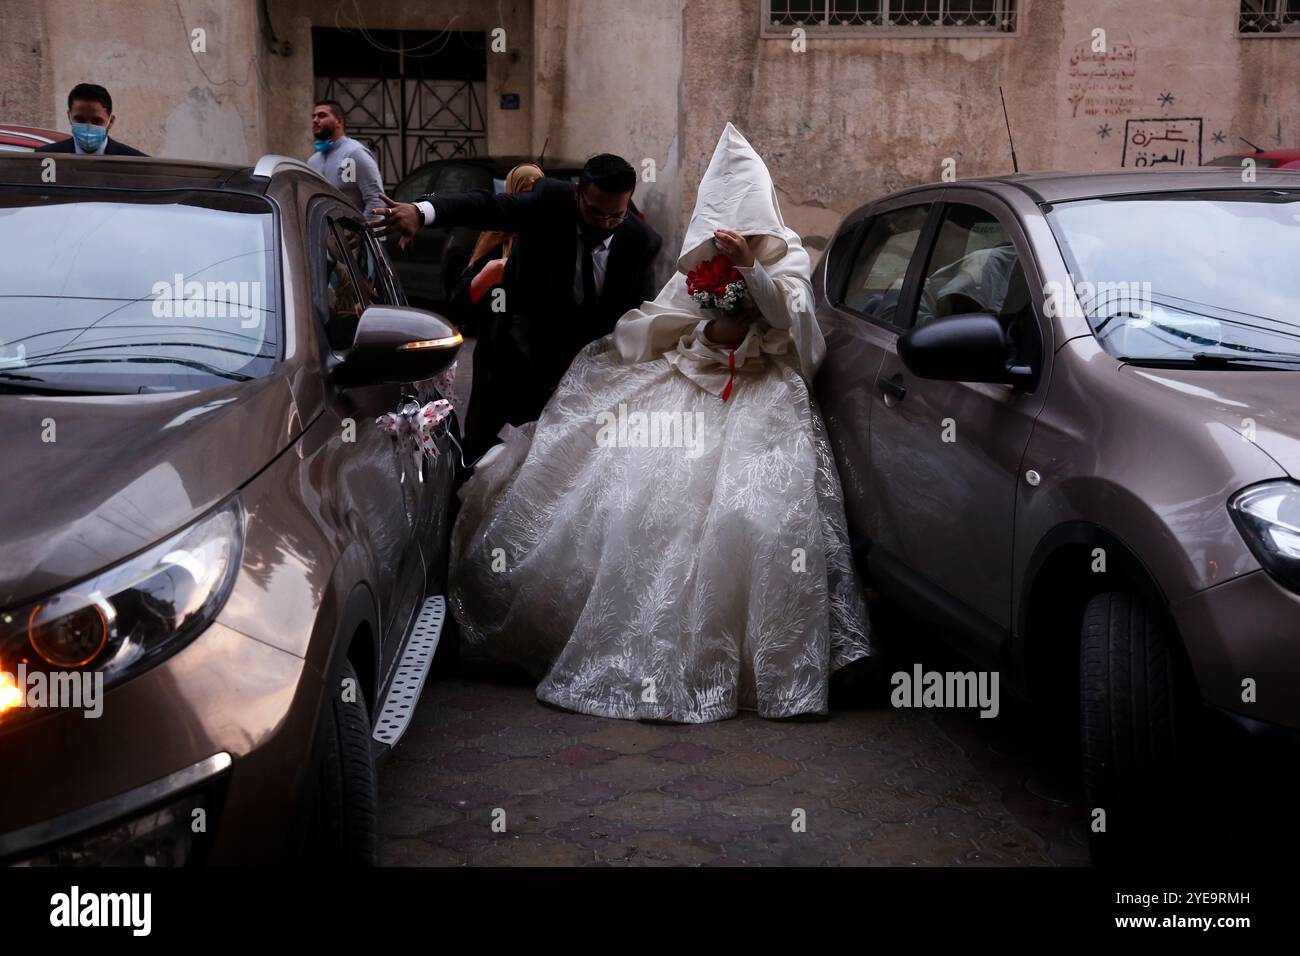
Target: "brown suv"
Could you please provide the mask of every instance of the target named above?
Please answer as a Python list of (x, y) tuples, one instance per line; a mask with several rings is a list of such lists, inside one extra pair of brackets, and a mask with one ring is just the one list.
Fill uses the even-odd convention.
[(362, 862), (376, 858), (375, 760), (400, 737), (428, 670), (442, 623), (453, 419), (435, 429), (426, 455), (378, 427), (376, 417), (397, 410), (453, 360), (461, 338), (437, 316), (408, 308), (383, 254), (343, 196), (299, 161), (268, 156), (251, 168), (152, 159), (0, 157), (0, 455), (5, 470), (0, 507), (0, 745), (7, 783), (0, 790), (0, 860), (12, 863), (119, 863), (254, 862), (302, 856)]
[(813, 278), (829, 355), (816, 385), (844, 483), (848, 516), (864, 567), (875, 589), (948, 635), (1016, 692), (1047, 705), (1069, 708), (1080, 723), (1086, 787), (1094, 808), (1121, 801), (1173, 757), (1183, 719), (1198, 699), (1258, 730), (1300, 726), (1300, 174), (1260, 170), (1250, 183), (1236, 169), (1020, 175), (917, 187), (860, 207), (844, 220)]

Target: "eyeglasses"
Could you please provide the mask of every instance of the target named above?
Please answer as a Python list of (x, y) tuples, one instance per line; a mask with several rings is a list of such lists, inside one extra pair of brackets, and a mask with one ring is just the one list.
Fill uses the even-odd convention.
[(603, 213), (593, 207), (586, 201), (585, 196), (579, 195), (579, 199), (586, 211), (587, 216), (592, 220), (608, 224), (616, 225), (624, 221), (628, 215), (627, 211), (617, 214), (612, 215)]

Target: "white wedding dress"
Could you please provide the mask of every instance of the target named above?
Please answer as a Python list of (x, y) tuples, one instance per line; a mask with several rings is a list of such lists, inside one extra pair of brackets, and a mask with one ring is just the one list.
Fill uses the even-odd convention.
[[(770, 718), (828, 713), (828, 676), (841, 666), (872, 653), (867, 615), (848, 545), (841, 488), (824, 426), (808, 387), (826, 349), (813, 314), (809, 256), (782, 219), (768, 170), (750, 145), (728, 122), (703, 179), (676, 274), (655, 300), (625, 314), (612, 334), (589, 345), (577, 356), (537, 422), (503, 431), (504, 444), (493, 449), (461, 490), (462, 507), (453, 532), (450, 601), (467, 655), (520, 664), (539, 679), (538, 699), (587, 714), (696, 723), (729, 718), (741, 707)], [(685, 272), (716, 253), (709, 241), (716, 227), (750, 236), (756, 265), (741, 271), (763, 316), (734, 351), (708, 341), (703, 328), (713, 315), (693, 302), (685, 287)]]

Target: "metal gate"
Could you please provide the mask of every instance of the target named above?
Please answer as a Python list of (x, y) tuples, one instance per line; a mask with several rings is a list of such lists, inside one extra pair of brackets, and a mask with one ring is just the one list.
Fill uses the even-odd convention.
[[(366, 144), (376, 156), (386, 188), (391, 189), (416, 167), (431, 160), (486, 154), (485, 92), (486, 52), (483, 33), (453, 34), (419, 31), (345, 31), (313, 27), (316, 98), (337, 100), (345, 109), (348, 135)], [(428, 54), (409, 53), (432, 45), (436, 52)]]

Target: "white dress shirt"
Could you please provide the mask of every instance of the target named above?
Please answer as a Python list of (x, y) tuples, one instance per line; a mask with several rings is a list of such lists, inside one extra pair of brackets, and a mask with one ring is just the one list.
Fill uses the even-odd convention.
[[(598, 295), (603, 289), (609, 252), (613, 233), (593, 248), (592, 254), (595, 285)], [(578, 240), (575, 258), (574, 285), (573, 285), (575, 302), (580, 305), (583, 301), (583, 288), (582, 271), (584, 247), (582, 241), (582, 231), (580, 225), (576, 227)], [(435, 211), (432, 203), (428, 201), (420, 201), (415, 204), (420, 211), (425, 225), (430, 226), (434, 225)]]
[[(610, 245), (613, 238), (612, 234), (593, 247), (592, 254), (595, 287), (598, 295), (603, 291), (603, 287)], [(574, 299), (577, 304), (583, 304), (583, 280), (582, 271), (584, 250), (581, 226), (577, 226), (578, 243), (575, 265)]]

